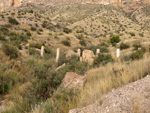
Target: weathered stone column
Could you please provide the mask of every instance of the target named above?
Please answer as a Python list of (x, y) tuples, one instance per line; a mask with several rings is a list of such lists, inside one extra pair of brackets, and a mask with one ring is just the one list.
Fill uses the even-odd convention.
[(46, 47), (42, 46), (41, 49), (41, 57), (44, 57), (44, 48)]
[(120, 56), (120, 49), (117, 49), (116, 53), (116, 57), (119, 58)]
[(56, 55), (56, 62), (58, 62), (60, 55), (60, 48), (57, 48)]
[(78, 49), (77, 52), (77, 54), (80, 58), (81, 54), (81, 49)]
[(96, 55), (97, 57), (100, 53), (100, 49), (96, 49)]

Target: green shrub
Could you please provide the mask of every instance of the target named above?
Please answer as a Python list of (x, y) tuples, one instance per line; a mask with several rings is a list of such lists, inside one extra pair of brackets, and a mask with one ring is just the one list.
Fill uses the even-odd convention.
[(133, 46), (135, 50), (139, 50), (137, 49), (142, 47), (140, 43), (134, 43)]
[(78, 56), (72, 56), (68, 59), (67, 60), (67, 65), (70, 73), (71, 72), (75, 72), (82, 75), (85, 74), (86, 71), (88, 70), (89, 66), (87, 62), (80, 62), (80, 60)]
[(82, 41), (81, 39), (79, 43), (83, 46), (86, 46), (86, 43), (84, 39), (82, 39)]
[(29, 55), (38, 56), (36, 57), (40, 56), (40, 54), (37, 50), (30, 48), (28, 49)]
[(101, 44), (100, 42), (100, 46), (109, 47), (109, 46), (106, 42), (102, 42)]
[(120, 42), (120, 40), (119, 36), (113, 36), (110, 40), (110, 41), (112, 44)]
[(131, 36), (135, 36), (135, 33), (131, 32), (130, 33)]
[(78, 35), (76, 36), (79, 40), (83, 40), (84, 38), (84, 36), (82, 35)]
[(121, 42), (120, 47), (121, 50), (130, 48), (130, 46), (128, 44), (122, 43)]
[(32, 34), (29, 32), (26, 33), (27, 36), (31, 36)]
[(4, 36), (0, 36), (0, 41), (6, 41), (6, 40)]
[(9, 23), (15, 25), (19, 25), (19, 23), (16, 19), (9, 17), (8, 19)]
[(14, 32), (10, 32), (12, 33), (9, 33), (9, 37), (11, 41), (19, 41), (20, 43), (23, 42), (28, 42), (26, 41), (30, 38), (26, 35), (22, 34), (18, 34)]
[(80, 62), (80, 58), (77, 56), (71, 56), (70, 58), (66, 58), (66, 55), (64, 54), (62, 55), (61, 55), (59, 60), (58, 65), (59, 66), (65, 63), (66, 63), (66, 67), (69, 73), (70, 72), (75, 72), (79, 74), (84, 74), (87, 70), (89, 66), (87, 62)]
[(110, 62), (113, 62), (113, 59), (111, 55), (109, 54), (104, 55), (106, 54), (99, 54), (98, 57), (97, 56), (94, 60), (93, 66), (96, 67), (97, 67), (101, 64), (104, 65)]
[(130, 58), (133, 60), (138, 60), (142, 58), (143, 58), (144, 52), (143, 53), (140, 49), (139, 51), (135, 52), (130, 55)]
[(130, 61), (131, 59), (132, 58), (128, 55), (125, 56), (121, 59), (125, 61)]
[(0, 28), (0, 30), (4, 35), (8, 35), (9, 31), (8, 28), (4, 27)]
[(31, 42), (29, 46), (32, 48), (42, 49), (40, 48), (45, 45), (44, 44), (43, 42), (42, 42), (33, 42), (32, 44)]
[(138, 60), (143, 58), (144, 54), (146, 51), (146, 49), (142, 47), (141, 50), (139, 50), (135, 52), (130, 55), (122, 57), (124, 58), (122, 59), (126, 61), (133, 60)]
[(33, 64), (29, 65), (33, 68), (33, 74), (35, 78), (34, 82), (33, 80), (32, 82), (33, 86), (29, 88), (31, 89), (30, 90), (29, 95), (31, 95), (31, 97), (36, 99), (38, 101), (42, 100), (46, 100), (46, 99), (51, 97), (56, 89), (59, 87), (62, 82), (63, 79), (65, 75), (68, 70), (67, 68), (63, 68), (57, 71), (52, 67), (54, 66), (53, 62), (45, 62), (41, 63), (35, 62), (35, 64)]
[(12, 86), (16, 85), (19, 81), (19, 80), (16, 73), (12, 72), (8, 72), (6, 73), (1, 73), (0, 80), (0, 94), (4, 94), (5, 93), (12, 88)]
[(100, 47), (100, 49), (101, 53), (105, 53), (109, 52), (108, 48), (106, 47)]
[(46, 46), (45, 51), (46, 55), (44, 55), (48, 57), (49, 60), (50, 57), (53, 58), (55, 57), (55, 53), (51, 48), (47, 47)]
[(70, 102), (72, 105), (76, 105), (77, 103), (77, 101), (75, 99), (78, 95), (80, 92), (78, 89), (69, 89), (61, 87), (59, 87), (55, 93), (54, 92), (53, 99), (48, 100), (47, 102), (42, 105), (43, 110), (45, 110), (42, 112), (47, 113), (65, 113), (69, 111), (70, 109), (70, 105), (71, 107)]
[(32, 13), (33, 13), (33, 10), (30, 10), (27, 12)]
[(10, 57), (10, 59), (15, 58), (17, 58), (19, 56), (18, 52), (19, 53), (16, 47), (12, 46), (8, 44), (3, 44), (2, 49), (5, 54), (6, 55)]
[(64, 44), (66, 46), (70, 46), (70, 41), (68, 40), (64, 40), (63, 42), (62, 40), (62, 44)]
[(34, 27), (31, 27), (32, 32), (33, 31), (34, 31), (38, 30)]
[(64, 28), (63, 31), (64, 32), (68, 34), (72, 32), (72, 30), (68, 28)]

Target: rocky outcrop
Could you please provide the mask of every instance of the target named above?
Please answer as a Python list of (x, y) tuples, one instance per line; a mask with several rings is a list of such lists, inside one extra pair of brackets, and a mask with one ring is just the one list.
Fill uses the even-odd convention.
[(94, 60), (95, 56), (92, 50), (84, 50), (82, 53), (82, 58), (81, 56), (80, 61), (83, 61), (87, 62), (91, 65), (92, 65)]
[[(10, 7), (17, 7), (23, 5), (21, 4), (29, 3), (42, 4), (54, 6), (56, 5), (60, 5), (71, 4), (75, 3), (84, 4), (89, 3), (94, 4), (92, 3), (97, 4), (103, 4), (105, 5), (115, 3), (121, 3), (123, 1), (127, 1), (125, 0), (0, 0), (0, 10), (2, 10), (6, 9)], [(130, 0), (130, 2), (133, 1), (138, 1), (136, 0)]]
[(81, 89), (85, 84), (86, 83), (87, 77), (86, 75), (82, 76), (84, 75), (79, 75), (73, 72), (70, 72), (66, 73), (66, 75), (62, 83), (62, 86), (66, 88), (77, 88)]
[(150, 113), (150, 76), (148, 76), (140, 80), (139, 80), (133, 83), (131, 83), (125, 86), (119, 88), (115, 90), (113, 90), (109, 93), (105, 95), (99, 100), (98, 100), (93, 104), (83, 108), (73, 109), (75, 110), (70, 110), (70, 112), (68, 113)]

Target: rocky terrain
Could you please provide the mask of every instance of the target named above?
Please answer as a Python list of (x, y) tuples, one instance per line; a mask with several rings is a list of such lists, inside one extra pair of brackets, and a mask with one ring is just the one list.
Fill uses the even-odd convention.
[(18, 6), (27, 5), (25, 4), (30, 3), (39, 4), (47, 6), (47, 5), (54, 6), (63, 5), (76, 4), (74, 3), (81, 4), (101, 4), (105, 5), (114, 4), (123, 4), (135, 2), (149, 3), (149, 1), (145, 0), (1, 0), (0, 3), (0, 9), (1, 11), (7, 9), (11, 8), (12, 7), (20, 7)]
[(53, 0), (5, 0), (1, 0), (0, 3), (1, 10), (0, 15), (0, 93), (0, 112), (5, 113), (55, 113), (82, 112), (107, 112), (133, 112), (138, 113), (149, 112), (148, 106), (149, 104), (149, 76), (145, 77), (145, 76), (150, 74), (150, 58), (149, 60), (150, 52), (150, 6), (145, 4), (146, 0), (121, 0)]
[(99, 100), (97, 100), (94, 104), (86, 106), (87, 107), (72, 110), (68, 113), (150, 113), (150, 81), (150, 76), (148, 76), (140, 80), (139, 80), (133, 83), (131, 83), (125, 86), (121, 87), (117, 89), (113, 89), (112, 91), (105, 95)]

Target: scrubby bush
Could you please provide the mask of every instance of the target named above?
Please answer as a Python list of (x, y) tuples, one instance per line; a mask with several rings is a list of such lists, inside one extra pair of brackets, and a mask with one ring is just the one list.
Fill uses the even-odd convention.
[(2, 49), (5, 54), (6, 55), (10, 57), (10, 59), (15, 58), (17, 58), (19, 55), (19, 53), (16, 47), (13, 46), (8, 44), (3, 44)]
[(110, 41), (112, 44), (120, 42), (120, 40), (119, 36), (113, 36), (110, 40)]
[(121, 42), (120, 47), (121, 50), (130, 48), (130, 46), (128, 44), (122, 43)]
[(106, 47), (100, 47), (100, 51), (101, 53), (105, 53), (109, 52), (108, 48)]
[(81, 39), (79, 43), (83, 46), (86, 46), (86, 43), (84, 39), (82, 39), (82, 41)]
[(27, 36), (31, 36), (32, 34), (29, 32), (26, 33)]
[(141, 50), (139, 50), (135, 52), (128, 56), (124, 56), (123, 59), (123, 60), (127, 61), (132, 60), (138, 60), (143, 58), (144, 54), (146, 51), (146, 49), (142, 47)]
[(8, 72), (4, 73), (2, 71), (0, 78), (0, 94), (4, 94), (5, 93), (12, 88), (12, 86), (16, 85), (19, 81), (19, 80), (16, 73), (12, 72)]
[(28, 49), (29, 55), (31, 55), (37, 58), (40, 58), (40, 54), (39, 51), (36, 50), (32, 48), (30, 48)]
[(132, 36), (135, 36), (135, 33), (134, 32), (130, 32), (131, 37)]
[(86, 62), (80, 62), (80, 60), (78, 56), (73, 56), (68, 59), (67, 60), (67, 64), (69, 71), (74, 72), (75, 72), (82, 75), (85, 74), (85, 73), (89, 67), (88, 63)]
[(62, 43), (63, 44), (66, 46), (70, 46), (70, 41), (68, 40), (63, 40)]
[(100, 46), (109, 47), (109, 46), (106, 42), (102, 42), (101, 44), (100, 42)]
[(5, 35), (8, 35), (9, 31), (7, 27), (3, 27), (1, 29), (0, 27), (0, 31)]
[(45, 62), (39, 63), (35, 61), (32, 61), (29, 66), (32, 68), (33, 72), (32, 72), (34, 77), (36, 78), (34, 79), (36, 80), (32, 81), (32, 88), (31, 86), (28, 93), (32, 99), (35, 98), (35, 100), (40, 101), (46, 100), (46, 99), (51, 97), (56, 89), (59, 87), (62, 82), (63, 79), (65, 75), (68, 70), (68, 68), (63, 67), (65, 68), (59, 69), (57, 72), (56, 69), (52, 66), (54, 66), (54, 62)]
[(19, 40), (19, 43), (26, 42), (27, 42), (27, 41), (29, 38), (29, 36), (23, 34), (19, 34), (14, 32), (10, 32), (12, 33), (9, 33), (9, 39), (12, 41), (17, 41), (18, 42)]
[(30, 10), (27, 12), (32, 13), (33, 13), (33, 10)]
[(34, 31), (38, 30), (34, 27), (31, 27), (32, 32), (33, 31)]
[(19, 23), (16, 19), (9, 17), (8, 19), (9, 23), (15, 25), (19, 25)]
[(0, 41), (6, 41), (6, 40), (4, 36), (0, 36)]
[(55, 93), (54, 92), (53, 99), (48, 100), (47, 102), (42, 105), (43, 110), (45, 110), (42, 112), (47, 113), (67, 113), (70, 109), (72, 104), (73, 105), (77, 103), (77, 101), (75, 99), (78, 95), (80, 92), (80, 90), (76, 89), (69, 89), (61, 87), (59, 87)]
[(77, 56), (72, 56), (68, 58), (67, 59), (65, 54), (64, 54), (62, 55), (61, 55), (59, 60), (58, 65), (59, 66), (65, 63), (66, 63), (66, 67), (69, 73), (70, 72), (75, 72), (79, 74), (83, 74), (87, 71), (88, 67), (89, 67), (87, 62), (80, 62), (80, 58)]
[(109, 54), (104, 55), (106, 54), (99, 54), (98, 57), (97, 56), (94, 60), (93, 66), (96, 67), (97, 67), (101, 64), (104, 65), (110, 62), (113, 62), (113, 59), (111, 55)]
[(142, 47), (140, 43), (134, 43), (133, 46), (135, 50), (139, 50), (137, 49)]
[(72, 30), (68, 28), (64, 28), (63, 31), (64, 32), (68, 34), (72, 32)]
[(142, 51), (138, 51), (133, 53), (130, 55), (130, 58), (133, 60), (138, 60), (142, 58), (143, 58), (143, 52)]
[(29, 46), (32, 48), (42, 49), (40, 48), (45, 45), (44, 44), (43, 42), (42, 42), (32, 42), (32, 44), (31, 42)]
[(80, 40), (81, 40), (85, 37), (82, 35), (77, 35), (76, 37)]
[(144, 37), (144, 34), (143, 33), (139, 33), (140, 38), (141, 37)]
[(46, 59), (54, 58), (56, 54), (50, 47), (45, 47), (45, 55), (44, 55)]

